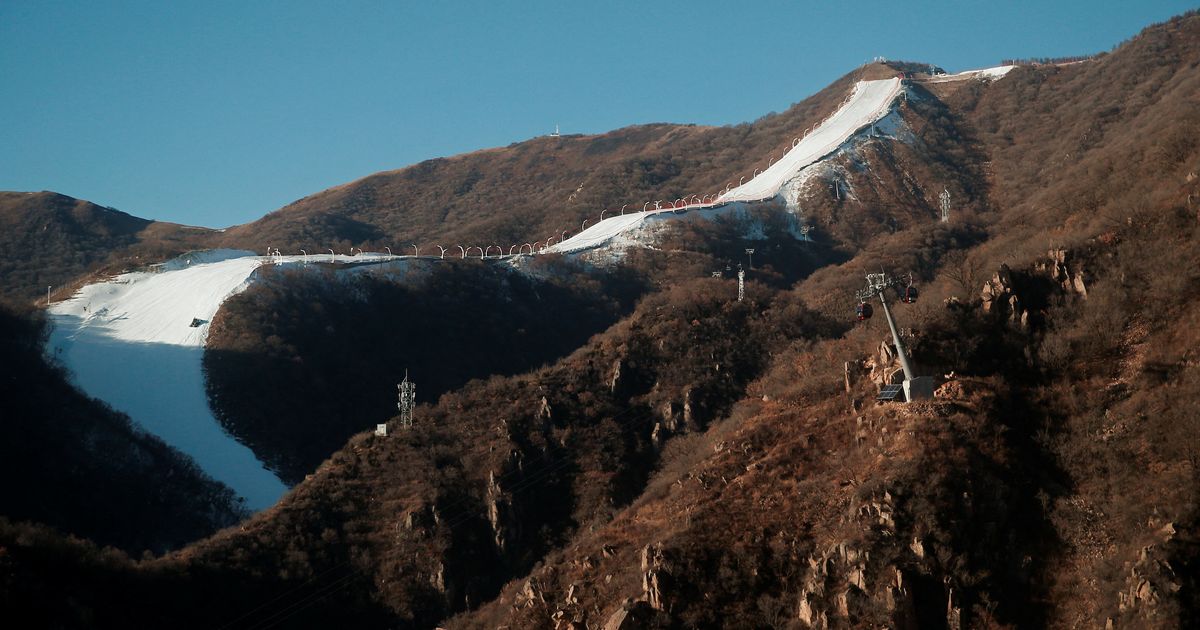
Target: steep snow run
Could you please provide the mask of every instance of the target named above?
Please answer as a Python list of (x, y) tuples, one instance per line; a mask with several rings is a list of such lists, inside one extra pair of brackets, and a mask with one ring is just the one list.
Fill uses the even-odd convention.
[(203, 353), (210, 322), (223, 302), (248, 286), (261, 264), (298, 265), (309, 263), (337, 263), (350, 273), (388, 263), (404, 265), (408, 257), (374, 253), (258, 257), (252, 251), (214, 250), (188, 254), (154, 267), (154, 271), (126, 273), (109, 280), (84, 286), (70, 299), (52, 306), (49, 312), (53, 326), (49, 347), (55, 358), (69, 369), (76, 385), (89, 395), (128, 415), (137, 425), (193, 458), (206, 473), (237, 491), (252, 509), (259, 510), (274, 504), (287, 487), (255, 457), (252, 451), (224, 431), (209, 407), (202, 368)]
[(225, 250), (185, 256), (161, 267), (162, 271), (126, 273), (108, 281), (84, 286), (74, 297), (50, 308), (53, 330), (50, 341), (51, 353), (72, 372), (75, 382), (86, 393), (129, 415), (136, 424), (194, 458), (204, 471), (235, 489), (255, 511), (272, 505), (287, 489), (277, 476), (264, 468), (250, 450), (222, 430), (208, 405), (201, 365), (208, 324), (224, 300), (245, 288), (251, 275), (266, 259), (245, 252)]
[[(576, 252), (592, 248), (606, 243), (616, 236), (627, 231), (632, 230), (640, 226), (651, 216), (674, 212), (669, 207), (668, 209), (632, 212), (627, 214), (608, 217), (601, 221), (562, 242), (543, 249), (541, 252), (551, 253), (555, 252), (562, 253)], [(713, 204), (706, 204), (709, 208)]]
[(887, 114), (893, 102), (902, 91), (902, 83), (899, 78), (858, 82), (849, 100), (829, 118), (820, 124), (781, 158), (751, 180), (719, 196), (717, 202), (742, 201), (758, 201), (775, 197), (786, 182), (797, 176), (801, 170), (837, 149), (859, 130), (879, 120)]
[[(807, 167), (835, 151), (861, 129), (875, 123), (888, 114), (893, 103), (903, 89), (901, 79), (892, 79), (858, 82), (846, 102), (831, 116), (802, 138), (779, 160), (747, 182), (722, 194), (712, 203), (689, 204), (680, 210), (702, 209), (731, 202), (749, 202), (765, 200), (776, 196), (788, 181), (793, 180)], [(590, 249), (607, 243), (619, 234), (639, 228), (647, 218), (657, 214), (673, 212), (677, 209), (668, 208), (646, 212), (638, 212), (609, 217), (561, 242), (540, 251), (550, 253), (571, 253)]]

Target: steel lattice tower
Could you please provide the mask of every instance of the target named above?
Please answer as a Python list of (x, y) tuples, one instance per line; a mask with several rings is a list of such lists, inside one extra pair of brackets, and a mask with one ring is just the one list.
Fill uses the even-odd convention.
[(415, 383), (408, 379), (407, 370), (403, 381), (397, 385), (399, 393), (399, 401), (397, 405), (400, 412), (400, 416), (401, 426), (407, 428), (412, 426), (413, 422), (413, 410), (415, 406)]

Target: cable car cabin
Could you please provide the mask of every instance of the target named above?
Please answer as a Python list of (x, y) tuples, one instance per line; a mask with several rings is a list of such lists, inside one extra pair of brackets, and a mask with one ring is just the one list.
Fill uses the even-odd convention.
[(900, 297), (901, 301), (905, 303), (911, 304), (916, 302), (918, 297), (919, 293), (916, 287), (910, 285), (903, 290)]
[(858, 321), (864, 321), (872, 317), (873, 310), (870, 304), (863, 302), (856, 307), (856, 315)]

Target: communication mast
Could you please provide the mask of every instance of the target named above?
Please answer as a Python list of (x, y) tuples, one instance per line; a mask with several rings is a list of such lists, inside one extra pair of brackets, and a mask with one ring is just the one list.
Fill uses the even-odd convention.
[(401, 427), (410, 428), (413, 423), (413, 410), (415, 406), (415, 383), (409, 380), (407, 370), (403, 381), (397, 385), (399, 393), (399, 401), (397, 405), (400, 412)]
[(745, 272), (739, 263), (738, 270), (738, 300), (739, 302), (743, 301), (744, 297), (744, 282)]
[(555, 126), (555, 130), (551, 135), (550, 133), (550, 137), (560, 137), (559, 125), (557, 123)]
[(941, 222), (948, 222), (950, 217), (950, 202), (951, 196), (948, 190), (945, 187), (939, 196), (941, 212)]

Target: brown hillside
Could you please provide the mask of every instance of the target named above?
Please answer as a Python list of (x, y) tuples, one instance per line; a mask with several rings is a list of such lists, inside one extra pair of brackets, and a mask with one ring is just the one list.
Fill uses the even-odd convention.
[(212, 231), (137, 218), (116, 210), (52, 192), (25, 193), (0, 191), (0, 299), (25, 302), (41, 297), (44, 303), (47, 285), (54, 286), (53, 300), (67, 297), (84, 275), (101, 272), (118, 272), (127, 267), (138, 266), (189, 250), (204, 247)]
[[(1191, 132), (1200, 78), (1200, 15), (1194, 12), (1144, 32), (1111, 53), (1080, 64), (1021, 67), (1001, 80), (937, 92), (916, 88), (901, 112), (917, 142), (866, 139), (838, 162), (856, 199), (831, 199), (818, 185), (802, 201), (827, 243), (845, 244), (838, 262), (807, 274), (769, 269), (769, 282), (750, 282), (744, 303), (731, 300), (732, 281), (706, 277), (714, 262), (737, 251), (720, 227), (685, 225), (656, 248), (629, 256), (636, 269), (667, 278), (624, 318), (551, 366), (470, 383), (417, 410), (417, 427), (382, 438), (359, 433), (272, 509), (173, 555), (137, 561), (28, 527), (0, 523), (0, 606), (61, 626), (582, 628), (606, 627), (1188, 628), (1200, 626), (1200, 334), (1200, 145)], [(544, 139), (384, 174), (314, 196), (229, 236), (285, 244), (340, 234), (458, 238), (535, 234), (609, 200), (606, 191), (642, 197), (716, 184), (767, 153), (741, 153), (750, 145), (781, 148), (820, 111), (810, 102), (767, 120), (779, 129), (635, 127), (656, 150), (643, 154), (619, 142), (604, 170), (579, 167), (599, 138)], [(882, 318), (851, 327), (852, 291), (880, 267), (917, 276), (923, 301), (895, 309), (918, 370), (940, 381), (936, 399), (911, 405), (876, 404), (877, 385), (895, 369)], [(957, 200), (950, 223), (938, 223), (929, 200), (945, 185)], [(470, 164), (490, 164), (487, 187), (470, 181)], [(711, 153), (676, 151), (726, 134)], [(817, 259), (791, 253), (771, 263), (801, 266)], [(831, 108), (852, 78), (819, 95)], [(424, 186), (436, 174), (437, 194), (422, 202)], [(493, 200), (510, 192), (525, 208)]]
[(768, 114), (755, 122), (727, 127), (704, 127), (662, 124), (635, 126), (595, 136), (540, 137), (505, 147), (427, 161), (400, 170), (384, 172), (303, 198), (250, 224), (228, 229), (225, 245), (260, 250), (265, 242), (286, 250), (360, 247), (380, 249), (386, 244), (398, 252), (414, 243), (431, 252), (435, 245), (509, 245), (545, 239), (564, 230), (576, 233), (585, 217), (594, 221), (602, 209), (642, 209), (643, 203), (716, 192), (779, 157), (806, 128), (832, 113), (859, 77), (895, 76), (894, 68), (872, 65), (856, 70), (781, 114)]

